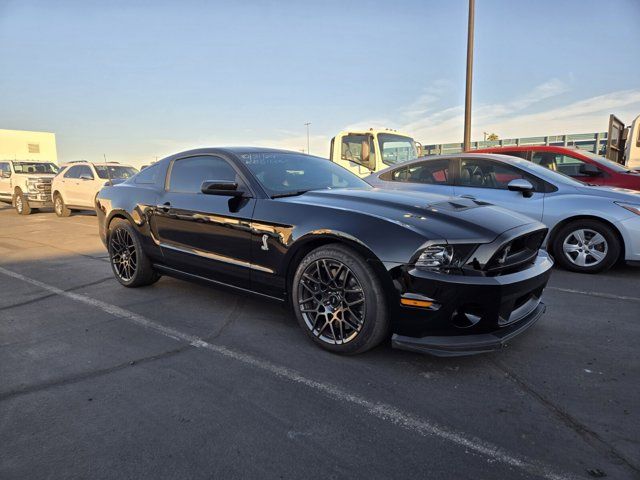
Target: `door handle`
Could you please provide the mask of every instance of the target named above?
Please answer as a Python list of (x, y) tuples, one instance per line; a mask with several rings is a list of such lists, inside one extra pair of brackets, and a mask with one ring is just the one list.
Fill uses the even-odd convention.
[(476, 200), (476, 197), (472, 195), (462, 195), (459, 197), (464, 198), (470, 199), (472, 200)]
[(160, 205), (156, 205), (156, 208), (160, 211), (164, 213), (168, 213), (170, 209), (171, 205), (170, 202), (165, 202), (165, 203)]

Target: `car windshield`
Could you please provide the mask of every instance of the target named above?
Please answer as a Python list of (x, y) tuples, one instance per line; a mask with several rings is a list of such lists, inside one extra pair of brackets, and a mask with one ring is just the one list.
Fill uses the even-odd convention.
[(412, 138), (400, 135), (383, 133), (378, 135), (378, 140), (382, 156), (382, 160), (385, 164), (392, 165), (408, 161), (415, 160), (418, 156), (417, 149), (414, 141)]
[(58, 168), (55, 164), (47, 162), (18, 162), (14, 161), (13, 164), (14, 171), (17, 173), (26, 174), (34, 173), (37, 174), (54, 174), (58, 172)]
[(623, 165), (612, 161), (603, 157), (592, 152), (587, 151), (583, 150), (577, 150), (580, 154), (589, 158), (599, 164), (614, 171), (623, 173), (624, 172), (629, 172), (630, 170)]
[(101, 165), (97, 165), (93, 164), (99, 178), (104, 179), (127, 179), (138, 173), (138, 170), (132, 167), (125, 166)]
[(326, 159), (301, 154), (281, 152), (257, 152), (240, 154), (239, 158), (244, 163), (270, 196), (283, 196), (299, 194), (312, 190), (346, 188), (371, 188), (369, 184), (347, 170)]

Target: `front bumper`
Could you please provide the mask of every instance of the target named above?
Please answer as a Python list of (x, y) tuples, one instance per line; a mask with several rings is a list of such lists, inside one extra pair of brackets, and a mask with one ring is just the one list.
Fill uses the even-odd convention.
[(413, 269), (403, 272), (401, 284), (405, 287), (403, 296), (417, 295), (434, 301), (433, 307), (423, 308), (399, 307), (394, 324), (393, 346), (397, 348), (428, 353), (440, 356), (457, 356), (488, 352), (502, 348), (506, 342), (522, 333), (535, 323), (546, 310), (540, 298), (549, 278), (553, 262), (546, 252), (540, 251), (535, 261), (530, 267), (518, 272), (499, 276), (473, 276), (440, 274)]
[(44, 208), (53, 207), (53, 204), (50, 193), (37, 193), (28, 191), (24, 193), (24, 194), (28, 201), (30, 206), (36, 208)]

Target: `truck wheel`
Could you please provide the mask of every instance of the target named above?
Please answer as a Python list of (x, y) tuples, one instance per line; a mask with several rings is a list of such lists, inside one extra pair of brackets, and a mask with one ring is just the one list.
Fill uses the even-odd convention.
[(58, 217), (67, 217), (71, 215), (71, 210), (67, 208), (60, 193), (56, 193), (54, 200), (54, 211)]
[(621, 250), (620, 242), (614, 231), (608, 225), (596, 220), (575, 220), (561, 228), (554, 237), (552, 247), (555, 259), (564, 268), (571, 271), (585, 273), (598, 273), (607, 270), (613, 266), (619, 258)]
[(117, 218), (110, 224), (108, 235), (108, 249), (111, 266), (116, 279), (123, 285), (132, 288), (149, 285), (156, 282), (161, 276), (154, 270), (150, 261), (143, 249), (137, 233), (131, 224), (125, 219)]
[(291, 303), (300, 326), (316, 344), (331, 352), (350, 355), (364, 352), (378, 345), (387, 336), (389, 329), (389, 319), (384, 292), (376, 273), (361, 255), (350, 248), (337, 244), (316, 248), (302, 260), (296, 269), (291, 288)]
[(17, 189), (15, 195), (14, 202), (15, 208), (17, 213), (21, 215), (30, 215), (32, 210), (26, 197), (19, 188)]

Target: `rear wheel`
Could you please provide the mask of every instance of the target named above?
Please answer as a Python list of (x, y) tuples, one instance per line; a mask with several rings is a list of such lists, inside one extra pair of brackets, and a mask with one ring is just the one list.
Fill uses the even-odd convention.
[(555, 235), (553, 243), (553, 250), (555, 258), (562, 267), (572, 271), (586, 273), (598, 273), (609, 269), (615, 264), (619, 257), (621, 250), (620, 242), (614, 231), (607, 225), (596, 220), (575, 220), (562, 227)]
[(135, 230), (131, 224), (126, 220), (118, 218), (111, 223), (109, 231), (108, 251), (113, 272), (119, 282), (123, 285), (131, 288), (149, 285), (157, 281), (161, 277), (153, 268), (149, 259), (143, 250), (141, 243)]
[(26, 197), (20, 189), (16, 189), (14, 204), (17, 213), (21, 215), (27, 215), (31, 214), (32, 210)]
[(71, 215), (71, 210), (66, 206), (60, 193), (56, 193), (54, 200), (54, 211), (58, 217), (67, 217)]
[(318, 248), (307, 255), (298, 265), (293, 281), (291, 291), (293, 308), (300, 325), (315, 343), (327, 350), (343, 354), (355, 354), (364, 352), (376, 346), (388, 335), (389, 321), (384, 292), (377, 275), (363, 257), (350, 248), (336, 244)]

